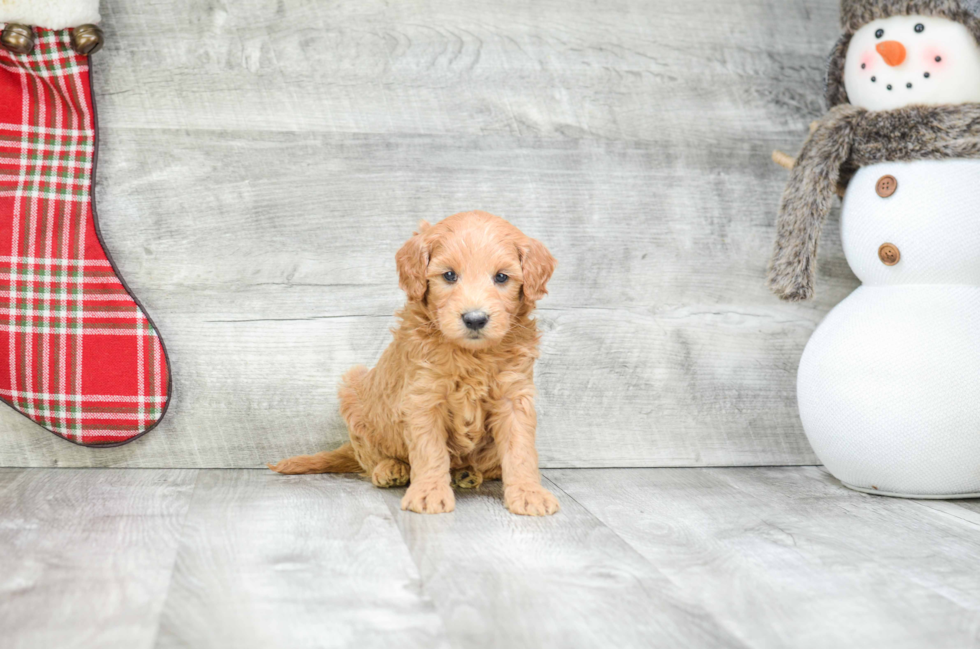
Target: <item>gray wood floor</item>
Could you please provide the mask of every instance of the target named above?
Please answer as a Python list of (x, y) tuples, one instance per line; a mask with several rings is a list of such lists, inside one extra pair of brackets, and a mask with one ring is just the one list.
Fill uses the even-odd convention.
[(459, 496), (456, 513), (432, 518), (399, 511), (400, 490), (380, 491), (356, 476), (283, 477), (259, 470), (0, 469), (0, 646), (5, 648), (191, 647), (257, 649), (320, 647), (709, 647), (962, 648), (980, 646), (980, 506), (973, 502), (925, 502), (884, 499), (846, 491), (820, 468), (742, 468), (738, 469), (564, 469), (544, 472), (564, 507), (556, 518), (530, 519), (510, 516), (501, 505), (499, 484)]

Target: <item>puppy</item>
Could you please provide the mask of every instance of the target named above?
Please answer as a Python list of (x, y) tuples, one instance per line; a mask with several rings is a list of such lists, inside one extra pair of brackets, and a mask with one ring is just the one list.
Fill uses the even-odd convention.
[(557, 513), (559, 501), (541, 485), (535, 443), (536, 422), (533, 369), (538, 353), (539, 334), (531, 314), (543, 295), (557, 262), (541, 242), (528, 237), (505, 220), (484, 212), (459, 213), (431, 226), (425, 221), (396, 255), (399, 284), (408, 296), (392, 341), (375, 368), (355, 367), (346, 374), (339, 391), (341, 413), (348, 427), (350, 442), (335, 451), (291, 458), (269, 467), (280, 473), (364, 472), (381, 488), (410, 485), (400, 504), (403, 510), (432, 514), (454, 511), (455, 501), (452, 486), (476, 487), (485, 479), (503, 479), (506, 508), (515, 514), (539, 516)]

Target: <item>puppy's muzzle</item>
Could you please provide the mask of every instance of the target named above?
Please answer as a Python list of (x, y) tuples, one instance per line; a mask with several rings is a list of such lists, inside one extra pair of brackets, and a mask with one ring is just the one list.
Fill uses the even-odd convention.
[(483, 311), (469, 311), (461, 316), (464, 324), (470, 331), (480, 331), (486, 326), (490, 319), (487, 313)]

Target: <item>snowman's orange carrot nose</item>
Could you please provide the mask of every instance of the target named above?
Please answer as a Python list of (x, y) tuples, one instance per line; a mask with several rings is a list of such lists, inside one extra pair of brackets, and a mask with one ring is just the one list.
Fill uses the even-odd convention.
[(897, 41), (887, 41), (877, 44), (876, 49), (888, 65), (894, 67), (902, 64), (906, 58), (907, 52), (903, 44)]

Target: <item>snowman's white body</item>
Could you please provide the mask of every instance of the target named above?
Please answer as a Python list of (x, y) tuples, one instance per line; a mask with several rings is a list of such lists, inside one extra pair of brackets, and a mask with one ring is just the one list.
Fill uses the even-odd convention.
[[(980, 495), (980, 165), (980, 160), (946, 160), (879, 164), (862, 168), (850, 182), (842, 208), (842, 240), (847, 261), (863, 285), (834, 309), (814, 333), (802, 357), (798, 377), (798, 401), (805, 430), (818, 457), (837, 478), (850, 487), (887, 495), (938, 497)], [(889, 267), (879, 259), (878, 250), (883, 243), (892, 243), (901, 253), (900, 263)], [(877, 194), (877, 181), (887, 174), (897, 179), (898, 190), (886, 199)]]
[[(946, 159), (935, 161), (878, 164), (861, 168), (849, 184), (842, 208), (842, 240), (847, 261), (863, 285), (836, 307), (818, 328), (805, 349), (798, 375), (798, 400), (804, 428), (817, 455), (837, 478), (852, 488), (885, 495), (943, 498), (980, 495), (980, 160)], [(900, 15), (871, 21), (853, 34), (846, 56), (843, 81), (851, 104), (871, 110), (891, 110), (914, 104), (951, 105), (980, 102), (980, 45), (964, 24), (933, 16)], [(879, 248), (888, 242), (901, 253), (897, 265), (886, 265), (879, 256)], [(897, 191), (877, 191), (878, 180), (891, 175), (897, 182)]]

